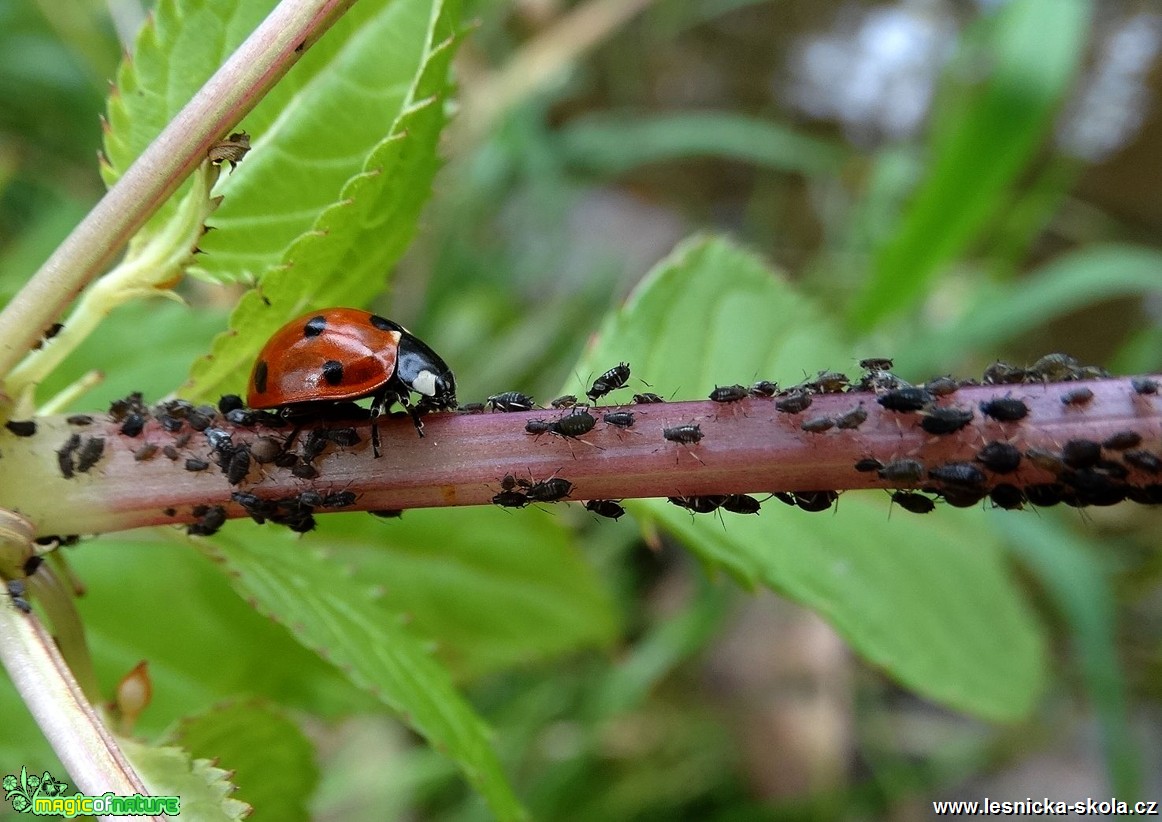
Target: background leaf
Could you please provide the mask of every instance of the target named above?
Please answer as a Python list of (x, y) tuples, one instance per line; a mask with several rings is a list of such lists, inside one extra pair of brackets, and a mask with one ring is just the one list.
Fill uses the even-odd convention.
[[(1088, 0), (1013, 0), (979, 23), (978, 36), (954, 64), (954, 74), (944, 96), (956, 105), (946, 105), (933, 127), (928, 171), (892, 236), (876, 252), (874, 267), (853, 307), (853, 321), (865, 330), (887, 314), (914, 305), (926, 291), (939, 268), (961, 253), (1004, 202), (1004, 193), (1017, 179), (1044, 137), (1051, 118), (1074, 79), (1082, 57), (1092, 9)], [(988, 79), (977, 81), (981, 66), (988, 66)]]
[(608, 114), (579, 118), (560, 132), (559, 139), (567, 161), (584, 169), (603, 174), (615, 174), (643, 164), (695, 157), (715, 157), (739, 161), (777, 170), (799, 172), (809, 175), (837, 172), (846, 155), (839, 145), (794, 130), (781, 123), (743, 116), (736, 113), (699, 111), (657, 115), (633, 114)]
[(496, 817), (507, 820), (523, 818), (524, 812), (511, 790), (490, 744), (487, 726), (454, 688), (449, 672), (439, 664), (399, 616), (377, 604), (366, 592), (353, 591), (350, 581), (329, 562), (308, 550), (288, 550), (284, 539), (244, 540), (219, 537), (215, 549), (235, 578), (236, 589), (258, 609), (291, 628), (300, 642), (333, 663), (355, 683), (401, 714), (405, 721), (458, 763), (470, 783), (485, 797)]
[(286, 822), (309, 819), (308, 804), (318, 779), (313, 746), (296, 724), (270, 706), (254, 703), (236, 703), (218, 707), (206, 713), (183, 720), (173, 741), (195, 757), (212, 760), (232, 773), (232, 780), (240, 786), (234, 798), (247, 802), (255, 811), (247, 817), (252, 822), (271, 820)]
[(353, 583), (384, 588), (386, 605), (394, 612), (407, 615), (414, 630), (438, 643), (440, 657), (467, 678), (590, 646), (608, 646), (616, 636), (617, 622), (610, 596), (576, 547), (572, 530), (545, 516), (512, 516), (498, 509), (478, 508), (409, 511), (399, 520), (380, 520), (360, 514), (342, 518), (326, 517), (319, 536), (329, 557), (352, 572)]

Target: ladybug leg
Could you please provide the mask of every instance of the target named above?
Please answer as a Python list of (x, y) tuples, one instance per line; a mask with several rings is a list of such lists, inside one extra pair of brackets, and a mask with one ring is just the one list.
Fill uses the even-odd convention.
[(402, 392), (395, 398), (411, 417), (414, 426), (420, 438), (424, 438), (423, 430), (424, 426), (421, 416), (421, 412), (425, 410), (422, 402), (416, 406), (412, 405), (406, 392)]
[(378, 426), (378, 419), (389, 402), (388, 398), (386, 394), (380, 394), (375, 397), (370, 407), (371, 429), (371, 440), (374, 458), (379, 458), (381, 455), (380, 445), (381, 441)]

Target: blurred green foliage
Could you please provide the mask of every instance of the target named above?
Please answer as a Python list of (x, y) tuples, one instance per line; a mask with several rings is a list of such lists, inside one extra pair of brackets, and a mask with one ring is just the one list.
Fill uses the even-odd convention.
[[(643, 505), (616, 526), (567, 512), (409, 511), (402, 524), (336, 514), (303, 540), (234, 522), (216, 550), (290, 579), (260, 595), (245, 571), (239, 587), (279, 620), (268, 622), (238, 597), (223, 574), (174, 533), (115, 535), (84, 543), (71, 557), (91, 592), (80, 603), (105, 689), (143, 657), (150, 661), (156, 698), (138, 730), (214, 754), (218, 714), (293, 753), (285, 768), (314, 779), (288, 715), (315, 745), (318, 791), (265, 809), (272, 818), (367, 818), (480, 819), (490, 814), (448, 758), (412, 740), (382, 714), (382, 694), (349, 676), (371, 614), (406, 614), (414, 642), (427, 642), (493, 731), (492, 746), (520, 800), (541, 819), (682, 819), (887, 818), (1072, 746), (1091, 720), (1100, 730), (1104, 785), (1119, 796), (1152, 795), (1142, 776), (1162, 771), (1134, 742), (1133, 721), (1159, 707), (1158, 514), (1122, 505), (1081, 521), (1074, 512), (938, 511), (936, 524), (902, 519), (865, 494), (822, 525), (801, 512), (768, 512), (746, 523), (693, 522)], [(1090, 64), (1101, 21), (1083, 0), (1015, 0), (990, 13), (963, 11), (927, 127), (911, 135), (862, 142), (795, 112), (778, 92), (798, 37), (832, 26), (837, 3), (659, 0), (576, 59), (561, 57), (530, 96), (481, 123), (472, 98), (564, 19), (562, 3), (476, 1), (462, 11), (480, 24), (464, 43), (458, 72), (463, 111), (445, 133), (451, 150), (413, 243), (376, 305), (418, 330), (454, 365), (465, 400), (515, 388), (548, 398), (634, 351), (634, 369), (664, 395), (701, 396), (705, 383), (800, 378), (802, 370), (851, 369), (859, 356), (892, 355), (905, 379), (975, 372), (993, 359), (1030, 360), (1051, 349), (1137, 371), (1162, 370), (1158, 307), (1160, 252), (1086, 184), (1099, 171), (1059, 150), (1054, 128)], [(66, 19), (48, 3), (0, 5), (0, 296), (10, 297), (99, 194), (97, 115), (120, 48), (98, 2), (78, 0)], [(106, 371), (106, 382), (75, 405), (89, 411), (133, 389), (164, 396), (226, 326), (239, 289), (188, 282), (189, 306), (126, 306), (41, 389), (43, 400), (91, 368)], [(682, 237), (702, 231), (728, 235), (786, 272), (740, 252), (702, 269), (669, 259), (680, 276), (699, 271), (711, 297), (768, 276), (779, 310), (759, 311), (745, 324), (665, 306), (631, 322), (610, 312)], [(370, 127), (323, 188), (291, 186), (313, 199), (297, 225), (251, 260), (235, 231), (209, 266), (216, 280), (247, 286), (273, 264), (379, 146)], [(404, 165), (412, 189), (383, 189), (402, 217), (353, 285), (330, 253), (309, 252), (339, 273), (309, 294), (378, 295), (429, 193), (430, 167)], [(793, 639), (811, 617), (783, 603), (788, 622), (743, 631), (761, 600), (733, 580), (769, 586), (825, 614), (868, 662), (843, 657), (826, 668), (793, 663), (820, 644)], [(957, 669), (945, 622), (1030, 648), (1024, 682), (973, 684)], [(3, 688), (3, 762), (50, 768), (53, 760), (10, 688)], [(256, 152), (226, 184), (262, 204), (281, 195), (260, 185), (286, 173)], [(243, 746), (219, 744), (224, 768), (233, 750), (261, 818), (271, 789)], [(816, 777), (780, 784), (770, 772), (830, 741)], [(939, 602), (942, 582), (958, 593), (987, 578), (1002, 607)], [(286, 596), (322, 556), (338, 566), (312, 598)], [(845, 553), (870, 559), (862, 599), (840, 586)], [(245, 313), (233, 357), (244, 363), (264, 335)], [(820, 733), (805, 740), (789, 725), (763, 724), (787, 705)], [(989, 717), (1021, 717), (1008, 726), (956, 715), (916, 697), (920, 693)], [(306, 167), (313, 135), (304, 117), (286, 140)], [(302, 552), (301, 565), (248, 555), (256, 539), (285, 556)], [(477, 719), (422, 716), (452, 737)], [(443, 686), (435, 675), (397, 684), (405, 694)], [(981, 551), (955, 568), (938, 560), (977, 542)], [(211, 378), (207, 391), (242, 377), (234, 366)], [(260, 140), (278, 119), (260, 112), (252, 129)], [(272, 277), (269, 291), (280, 311), (288, 292)], [(375, 669), (358, 673), (380, 684), (392, 675)], [(678, 298), (655, 283), (648, 299)], [(503, 778), (476, 783), (503, 793)]]

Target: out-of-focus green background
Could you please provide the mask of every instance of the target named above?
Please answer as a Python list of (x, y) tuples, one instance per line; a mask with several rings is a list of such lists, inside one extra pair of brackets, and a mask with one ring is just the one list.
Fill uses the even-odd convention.
[[(803, 369), (853, 368), (858, 354), (894, 355), (902, 377), (919, 380), (944, 371), (973, 376), (996, 357), (1020, 364), (1055, 350), (1126, 373), (1162, 370), (1162, 228), (1161, 3), (1124, 0), (1037, 2), (926, 0), (868, 3), (821, 0), (500, 1), (469, 3), (479, 23), (458, 55), (459, 110), (444, 138), (445, 168), (386, 305), (454, 362), (465, 400), (516, 387), (546, 398), (575, 376), (569, 371), (602, 317), (679, 240), (700, 230), (726, 233), (763, 254), (869, 341), (850, 363), (804, 362)], [(1016, 726), (987, 725), (923, 702), (855, 658), (820, 618), (771, 594), (748, 594), (708, 580), (682, 548), (582, 522), (585, 551), (617, 596), (634, 664), (612, 669), (607, 658), (585, 655), (471, 682), (467, 691), (493, 724), (521, 796), (545, 819), (643, 819), (926, 818), (933, 799), (1098, 798), (1137, 785), (1141, 798), (1162, 798), (1162, 594), (1158, 512), (1127, 505), (1080, 514), (996, 512), (996, 525), (1052, 639), (1054, 673), (1034, 715)], [(129, 0), (9, 0), (0, 4), (0, 296), (8, 299), (102, 192), (96, 161), (106, 86), (146, 9)], [(386, 818), (405, 794), (416, 818), (468, 819), (480, 809), (460, 793), (446, 761), (416, 745), (394, 722), (375, 715), (337, 725), (306, 719), (324, 778), (313, 804), (320, 819)], [(162, 352), (141, 343), (150, 315), (106, 329), (56, 388), (87, 366), (105, 368), (107, 381), (77, 406), (92, 409), (145, 384), (167, 389), (222, 326), (238, 291), (189, 282), (188, 334)]]

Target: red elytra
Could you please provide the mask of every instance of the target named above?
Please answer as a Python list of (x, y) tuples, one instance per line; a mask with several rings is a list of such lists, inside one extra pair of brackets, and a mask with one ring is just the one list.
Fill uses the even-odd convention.
[(267, 409), (310, 402), (352, 400), (370, 396), (387, 384), (395, 374), (400, 339), (404, 331), (401, 327), (366, 311), (348, 308), (331, 308), (306, 314), (286, 324), (269, 339), (256, 360), (248, 386), (247, 403), (250, 408)]
[[(308, 313), (286, 324), (269, 339), (256, 360), (248, 385), (247, 402), (252, 409), (284, 408), (306, 413), (312, 405), (374, 397), (371, 410), (373, 419), (397, 401), (409, 411), (422, 437), (422, 426), (419, 415), (425, 411), (452, 408), (456, 405), (454, 376), (446, 364), (429, 346), (393, 321), (360, 309), (330, 308)], [(409, 400), (410, 391), (422, 395), (419, 404), (414, 409)], [(372, 424), (373, 446), (378, 457), (378, 429)]]

